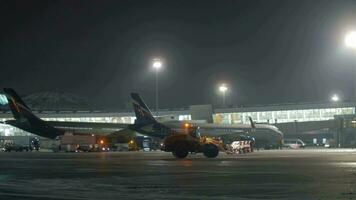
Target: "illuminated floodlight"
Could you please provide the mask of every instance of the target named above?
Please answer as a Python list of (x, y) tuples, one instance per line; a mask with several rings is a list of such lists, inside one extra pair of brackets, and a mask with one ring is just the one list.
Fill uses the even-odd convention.
[(219, 88), (219, 90), (222, 94), (222, 104), (225, 108), (225, 100), (226, 96), (225, 98), (226, 94), (227, 89), (228, 91), (228, 86), (227, 88), (226, 84), (221, 84)]
[(219, 91), (223, 92), (224, 93), (228, 90), (227, 86), (224, 84), (223, 84), (219, 87)]
[(345, 37), (345, 44), (346, 46), (351, 48), (356, 49), (356, 31), (351, 31), (353, 32), (349, 32)]
[(335, 102), (339, 101), (339, 98), (335, 93), (331, 98), (332, 101)]
[(153, 62), (153, 68), (158, 70), (159, 69), (162, 67), (162, 61), (161, 63), (160, 59), (154, 59)]

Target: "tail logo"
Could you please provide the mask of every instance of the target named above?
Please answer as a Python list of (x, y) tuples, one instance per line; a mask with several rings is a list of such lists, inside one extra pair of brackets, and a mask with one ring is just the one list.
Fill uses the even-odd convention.
[(11, 99), (11, 100), (14, 106), (18, 113), (20, 113), (20, 110), (16, 102), (12, 96)]
[(133, 104), (135, 109), (137, 113), (138, 114), (143, 117), (148, 116), (149, 116), (150, 111), (149, 111), (140, 105), (138, 102), (134, 101)]
[(138, 113), (139, 115), (140, 113), (140, 116), (144, 117), (145, 115), (144, 111), (141, 109), (141, 107), (135, 104), (136, 109)]

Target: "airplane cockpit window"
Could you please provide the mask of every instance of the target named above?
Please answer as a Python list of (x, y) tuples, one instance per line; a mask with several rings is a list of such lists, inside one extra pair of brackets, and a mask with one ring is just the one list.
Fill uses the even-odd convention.
[(0, 105), (4, 105), (8, 104), (8, 103), (7, 99), (5, 95), (0, 94)]

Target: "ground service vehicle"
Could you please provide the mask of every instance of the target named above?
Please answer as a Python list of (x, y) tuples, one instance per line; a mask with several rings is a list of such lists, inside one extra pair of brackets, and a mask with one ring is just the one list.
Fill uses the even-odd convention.
[(39, 139), (35, 137), (23, 136), (7, 136), (7, 138), (1, 140), (1, 146), (3, 146), (4, 151), (8, 152), (15, 151), (17, 152), (22, 151), (32, 151), (34, 150), (39, 151), (40, 146)]
[(29, 151), (30, 149), (30, 147), (26, 146), (19, 145), (15, 144), (7, 143), (4, 148), (5, 150), (5, 152), (9, 152), (14, 151), (18, 152), (21, 151), (19, 152), (25, 151)]
[(306, 144), (301, 140), (299, 139), (285, 139), (284, 142), (283, 146), (287, 148), (296, 149), (301, 148), (305, 148)]
[(178, 158), (185, 158), (189, 152), (194, 153), (198, 153), (202, 152), (205, 156), (209, 158), (213, 158), (218, 155), (220, 150), (224, 150), (221, 142), (217, 140), (200, 136), (199, 127), (195, 127), (187, 124), (184, 132), (174, 133), (164, 139), (162, 145), (161, 150), (168, 152), (172, 152), (173, 155)]
[(66, 134), (60, 138), (59, 151), (72, 152), (94, 152), (105, 151), (109, 151), (110, 149), (104, 137), (102, 137), (94, 135), (78, 135)]
[(253, 152), (253, 143), (250, 141), (249, 140), (243, 141), (239, 140), (241, 141), (235, 141), (230, 144), (228, 148), (228, 153), (233, 153), (237, 154), (248, 153)]

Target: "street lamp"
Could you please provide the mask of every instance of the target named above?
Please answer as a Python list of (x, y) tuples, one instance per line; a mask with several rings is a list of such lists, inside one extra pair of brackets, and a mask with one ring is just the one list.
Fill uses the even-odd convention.
[(351, 31), (353, 32), (349, 32), (345, 37), (345, 44), (346, 46), (351, 48), (356, 49), (356, 31)]
[(158, 112), (158, 73), (162, 66), (162, 64), (161, 60), (156, 58), (156, 59), (153, 60), (153, 62), (152, 66), (155, 71), (155, 105), (156, 115), (157, 117), (159, 113)]
[(153, 68), (156, 69), (160, 69), (162, 67), (162, 63), (161, 63), (160, 59), (154, 59), (153, 62)]
[(222, 98), (223, 102), (223, 107), (225, 107), (225, 100), (226, 92), (228, 89), (226, 85), (225, 84), (221, 84), (223, 85), (220, 85), (219, 90), (222, 94), (223, 96), (223, 100)]
[(331, 98), (332, 101), (335, 102), (339, 101), (339, 98), (335, 93)]

